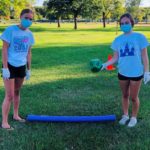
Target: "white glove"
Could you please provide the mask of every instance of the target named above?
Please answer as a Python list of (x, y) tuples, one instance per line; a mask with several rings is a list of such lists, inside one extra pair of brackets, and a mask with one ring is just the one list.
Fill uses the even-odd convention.
[(101, 70), (107, 69), (106, 68), (108, 65), (107, 61), (106, 63), (103, 63), (102, 66)]
[(29, 70), (27, 70), (26, 73), (26, 80), (29, 80), (31, 75), (31, 71)]
[(145, 72), (144, 75), (144, 84), (147, 84), (150, 80), (150, 72)]
[(10, 72), (8, 68), (2, 68), (2, 76), (4, 80), (5, 78), (5, 80), (10, 78)]

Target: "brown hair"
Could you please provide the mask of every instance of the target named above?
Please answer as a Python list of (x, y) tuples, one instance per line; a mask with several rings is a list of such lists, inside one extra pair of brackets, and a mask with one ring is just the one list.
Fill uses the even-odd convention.
[(24, 15), (26, 13), (32, 13), (33, 15), (33, 11), (30, 9), (23, 9), (20, 14), (20, 16)]
[(133, 28), (134, 25), (134, 20), (132, 16), (130, 15), (132, 14), (126, 13), (122, 15), (119, 20), (119, 24), (121, 25), (121, 22), (122, 18), (127, 17), (130, 21)]

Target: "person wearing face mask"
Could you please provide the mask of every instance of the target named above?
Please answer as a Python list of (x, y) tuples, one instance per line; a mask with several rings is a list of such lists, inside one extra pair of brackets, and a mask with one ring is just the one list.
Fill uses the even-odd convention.
[(32, 10), (28, 9), (23, 9), (20, 15), (20, 24), (18, 25), (12, 25), (6, 28), (5, 30), (0, 37), (3, 42), (2, 51), (2, 74), (5, 90), (5, 97), (2, 106), (2, 123), (1, 127), (5, 129), (12, 130), (13, 128), (9, 125), (8, 121), (8, 117), (10, 109), (11, 103), (13, 103), (13, 120), (21, 122), (25, 122), (25, 119), (21, 118), (19, 114), (20, 93), (20, 90), (23, 84), (24, 78), (29, 79), (31, 74), (31, 48), (34, 43), (34, 38), (32, 32), (28, 29), (32, 24), (33, 14)]
[[(122, 104), (123, 114), (121, 119), (118, 124), (124, 125), (128, 123), (127, 127), (133, 127), (136, 125), (137, 121), (137, 116), (140, 104), (138, 95), (140, 90), (142, 79), (144, 76), (144, 84), (147, 84), (150, 80), (149, 64), (149, 60), (147, 52), (147, 48), (149, 44), (146, 38), (143, 34), (134, 32), (133, 33), (134, 21), (132, 17), (128, 12), (120, 17), (120, 28), (123, 33), (117, 37), (116, 37), (111, 46), (112, 49), (114, 53), (112, 59), (103, 64), (102, 63), (102, 68), (101, 70), (105, 69), (108, 65), (113, 65), (116, 61), (118, 64), (118, 77), (122, 94)], [(129, 118), (128, 110), (129, 108), (129, 101), (130, 97), (132, 101), (132, 111), (131, 118)]]

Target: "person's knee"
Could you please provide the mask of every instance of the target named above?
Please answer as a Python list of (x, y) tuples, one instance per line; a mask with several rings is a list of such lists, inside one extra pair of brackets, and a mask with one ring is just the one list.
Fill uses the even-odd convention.
[(133, 103), (134, 101), (134, 103), (138, 101), (138, 97), (136, 96), (132, 96), (131, 99)]
[(14, 93), (8, 93), (5, 95), (5, 99), (9, 101), (12, 101), (14, 98)]
[(129, 99), (129, 93), (125, 93), (124, 95), (123, 93), (123, 99)]
[(14, 96), (19, 96), (20, 92), (20, 90), (15, 90), (14, 94), (16, 95)]

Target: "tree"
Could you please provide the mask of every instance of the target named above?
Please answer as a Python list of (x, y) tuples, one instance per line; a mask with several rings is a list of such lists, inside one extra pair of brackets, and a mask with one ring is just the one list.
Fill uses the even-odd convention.
[(85, 7), (84, 13), (81, 15), (86, 18), (87, 17), (89, 17), (91, 19), (98, 19), (99, 20), (101, 16), (101, 11), (102, 9), (101, 4), (101, 0), (91, 0), (90, 2), (89, 0), (89, 5), (86, 5), (89, 7)]
[(19, 17), (21, 10), (28, 7), (29, 9), (29, 7), (31, 8), (35, 0), (0, 0), (0, 16), (3, 16), (8, 18), (12, 17), (10, 18), (19, 18)]
[(0, 18), (5, 17), (9, 18), (10, 16), (10, 10), (11, 4), (10, 0), (0, 0)]
[(73, 15), (74, 21), (74, 29), (77, 29), (77, 18), (80, 14), (81, 16), (82, 9), (83, 11), (84, 1), (83, 0), (79, 1), (75, 0), (71, 0), (70, 3), (70, 10)]
[(135, 18), (137, 22), (138, 19), (138, 14), (140, 14), (140, 10), (139, 5), (140, 7), (141, 0), (125, 0), (125, 7), (127, 12), (131, 13), (134, 18), (134, 20)]
[(40, 20), (46, 16), (46, 12), (45, 12), (43, 7), (41, 6), (37, 6), (33, 8), (35, 9), (34, 19), (36, 20)]
[(125, 0), (125, 6), (128, 12), (132, 13), (132, 12), (135, 8), (139, 8), (139, 6), (141, 2), (141, 0)]
[(76, 31), (77, 27), (77, 19), (79, 16), (83, 16), (86, 12), (88, 8), (89, 9), (91, 6), (90, 5), (92, 0), (79, 0), (81, 1), (77, 0), (68, 0), (68, 4), (67, 2), (68, 6), (69, 9), (67, 10), (71, 12), (70, 13), (73, 15), (74, 23), (74, 28)]
[(143, 8), (142, 13), (143, 11), (144, 16), (143, 14), (143, 19), (144, 19), (147, 25), (148, 20), (149, 15), (150, 17), (150, 7), (148, 8)]
[(32, 8), (33, 4), (34, 4), (35, 0), (11, 0), (11, 10), (10, 8), (12, 18), (19, 18), (20, 16), (20, 12), (23, 10), (21, 9), (28, 8)]
[(46, 17), (47, 13), (46, 9), (44, 7), (38, 6), (33, 8), (35, 8), (36, 15), (37, 17), (37, 19), (41, 19)]
[(115, 21), (119, 21), (120, 16), (124, 13), (125, 13), (125, 8), (123, 7), (123, 3), (125, 3), (121, 0), (120, 1), (116, 1), (115, 4), (114, 11), (111, 12), (111, 18)]
[(102, 12), (103, 27), (105, 28), (106, 26), (106, 20), (108, 16), (109, 15), (115, 11), (121, 9), (123, 2), (124, 1), (118, 0), (101, 0)]
[(59, 28), (60, 26), (60, 21), (61, 17), (65, 15), (66, 12), (67, 14), (67, 5), (68, 1), (66, 0), (49, 0), (47, 3), (47, 10), (51, 12), (51, 14), (52, 14), (57, 18), (58, 26)]

